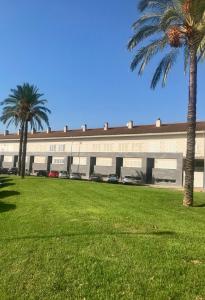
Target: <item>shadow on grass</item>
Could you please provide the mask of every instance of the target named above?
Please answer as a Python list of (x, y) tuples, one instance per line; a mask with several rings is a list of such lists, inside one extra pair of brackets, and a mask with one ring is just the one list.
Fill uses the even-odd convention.
[(4, 191), (0, 191), (0, 200), (4, 198), (8, 198), (8, 197), (20, 195), (20, 193), (16, 191), (6, 191), (2, 190)]
[[(20, 194), (19, 192), (15, 191), (0, 190), (0, 213), (1, 213), (16, 209), (16, 205), (15, 204), (11, 204), (7, 203), (1, 201), (2, 199), (7, 198), (12, 196), (16, 196)], [(8, 187), (9, 186), (14, 185), (13, 180), (12, 178), (8, 178), (7, 176), (0, 176), (0, 188)]]
[(11, 204), (5, 203), (0, 201), (0, 213), (6, 212), (12, 210), (16, 209), (16, 205), (15, 204)]
[(136, 236), (140, 235), (161, 236), (172, 236), (176, 235), (176, 233), (172, 231), (159, 231), (153, 232), (137, 232), (133, 233), (127, 232), (110, 232), (106, 233), (102, 232), (79, 233), (62, 234), (56, 235), (37, 235), (13, 237), (9, 238), (5, 237), (0, 237), (0, 240), (10, 241), (15, 240), (24, 240), (47, 239), (53, 239), (58, 238), (56, 239), (62, 238), (66, 238), (82, 236), (88, 236), (86, 237), (93, 236), (105, 236), (103, 237), (112, 236), (125, 236), (123, 235), (130, 236)]
[(205, 204), (201, 204), (197, 205), (194, 205), (195, 208), (201, 208), (205, 207)]
[(3, 182), (13, 181), (13, 179), (8, 177), (9, 176), (0, 176), (0, 181)]
[(15, 185), (14, 183), (10, 182), (0, 182), (0, 188), (3, 187), (1, 188)]
[(0, 176), (0, 188), (3, 187), (1, 188), (6, 187), (16, 184), (13, 182), (13, 179), (3, 176)]

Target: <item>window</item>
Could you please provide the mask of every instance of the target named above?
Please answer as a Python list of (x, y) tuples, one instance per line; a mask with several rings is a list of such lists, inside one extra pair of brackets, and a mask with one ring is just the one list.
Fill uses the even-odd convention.
[(87, 165), (87, 157), (73, 157), (73, 165)]
[(107, 158), (100, 157), (96, 158), (96, 166), (112, 166), (112, 158)]
[(195, 172), (204, 172), (204, 160), (200, 159), (196, 159), (195, 162)]
[(53, 164), (64, 164), (64, 158), (56, 157), (54, 158), (53, 159)]
[(54, 144), (49, 146), (49, 151), (52, 152), (64, 152), (65, 150), (65, 144)]
[(37, 156), (34, 158), (34, 162), (37, 163), (46, 163), (46, 157), (41, 156)]
[[(195, 172), (204, 172), (204, 160), (202, 159), (196, 159), (195, 162)], [(185, 160), (184, 158), (183, 163), (183, 170), (185, 171), (186, 158)]]
[(52, 152), (56, 152), (56, 145), (50, 145), (50, 151)]
[(140, 158), (123, 158), (123, 167), (127, 167), (138, 168), (142, 168), (142, 159)]
[(176, 170), (177, 168), (177, 160), (175, 159), (155, 159), (155, 168), (158, 169), (172, 169)]

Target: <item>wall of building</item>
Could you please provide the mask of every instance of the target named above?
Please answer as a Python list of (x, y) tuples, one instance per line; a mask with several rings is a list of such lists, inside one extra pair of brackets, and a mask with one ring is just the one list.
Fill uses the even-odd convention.
[[(128, 137), (106, 137), (88, 138), (71, 140), (67, 139), (58, 141), (57, 139), (53, 140), (29, 140), (28, 145), (27, 151), (30, 153), (46, 153), (73, 153), (71, 152), (80, 153), (87, 153), (98, 152), (115, 153), (137, 152), (144, 153), (142, 152), (150, 153), (154, 152), (173, 153), (182, 153), (185, 157), (186, 151), (186, 134), (174, 134), (170, 135), (168, 134), (166, 135), (153, 135)], [(0, 142), (0, 153), (18, 152), (18, 142), (7, 142), (3, 141), (5, 142)], [(204, 135), (198, 132), (196, 142), (196, 157), (204, 157), (204, 151), (205, 147), (204, 140)]]
[[(68, 170), (81, 173), (88, 178), (91, 173), (100, 173), (104, 175), (117, 172), (117, 158), (122, 158), (122, 165), (118, 166), (121, 176), (131, 175), (136, 176), (141, 176), (146, 183), (149, 172), (147, 159), (150, 158), (154, 160), (154, 164), (152, 168), (152, 183), (159, 183), (162, 181), (178, 185), (182, 185), (183, 171), (183, 159), (186, 153), (186, 134), (162, 134), (160, 135), (152, 135), (117, 137), (100, 137), (68, 139), (36, 140), (29, 140), (27, 150), (27, 164), (31, 170)], [(14, 164), (14, 158), (18, 153), (19, 144), (18, 141), (0, 141), (0, 151), (1, 157), (4, 157), (2, 164), (3, 167), (12, 167)], [(205, 139), (204, 134), (198, 132), (196, 142), (196, 158), (204, 159)], [(203, 187), (205, 179), (204, 170), (199, 174), (196, 172), (195, 177), (196, 186)]]
[(202, 188), (204, 183), (204, 173), (202, 172), (195, 172), (194, 177), (194, 184), (195, 188)]

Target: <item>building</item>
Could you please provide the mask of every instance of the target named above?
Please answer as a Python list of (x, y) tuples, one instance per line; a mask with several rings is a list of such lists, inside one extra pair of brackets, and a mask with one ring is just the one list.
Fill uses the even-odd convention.
[[(178, 186), (182, 186), (184, 182), (184, 160), (186, 153), (186, 123), (163, 124), (159, 118), (155, 124), (138, 126), (129, 121), (127, 125), (123, 127), (109, 127), (108, 123), (104, 123), (104, 127), (95, 129), (88, 129), (86, 125), (82, 125), (81, 129), (70, 130), (66, 125), (62, 131), (53, 131), (49, 128), (44, 132), (35, 132), (35, 130), (29, 133), (28, 138), (26, 165), (30, 171), (41, 170), (66, 170), (70, 172), (80, 172), (84, 178), (89, 178), (90, 174), (95, 173), (99, 173), (106, 176), (111, 173), (115, 173), (122, 177), (126, 175), (142, 176), (144, 183), (166, 184)], [(6, 130), (4, 134), (0, 134), (0, 166), (5, 167), (12, 167), (17, 166), (18, 162), (19, 134), (11, 134)], [(205, 122), (197, 122), (196, 147), (195, 176), (195, 187), (205, 188), (205, 173), (204, 169), (205, 151)]]

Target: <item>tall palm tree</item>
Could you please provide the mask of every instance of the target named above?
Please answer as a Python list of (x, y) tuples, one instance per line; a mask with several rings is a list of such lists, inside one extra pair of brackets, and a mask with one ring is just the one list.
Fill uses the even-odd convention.
[(154, 73), (151, 83), (151, 88), (155, 88), (161, 79), (163, 87), (165, 86), (168, 74), (175, 62), (180, 52), (183, 50), (185, 71), (189, 68), (189, 95), (187, 121), (187, 150), (185, 164), (185, 184), (183, 204), (186, 206), (193, 206), (193, 200), (194, 175), (195, 153), (196, 121), (197, 85), (197, 63), (205, 58), (205, 0), (140, 0), (138, 6), (140, 16), (133, 25), (134, 34), (127, 45), (129, 50), (137, 49), (130, 67), (133, 71), (138, 68), (138, 73), (142, 74), (146, 66), (154, 56), (164, 51), (164, 55)]
[(20, 106), (20, 102), (16, 99), (12, 97), (14, 95), (9, 95), (9, 98), (6, 99), (0, 103), (0, 105), (4, 105), (1, 117), (0, 116), (0, 121), (4, 122), (3, 123), (3, 124), (7, 124), (7, 127), (9, 127), (9, 125), (13, 123), (15, 127), (21, 126), (20, 127), (20, 137), (19, 146), (18, 165), (18, 175), (22, 174), (21, 173), (21, 165), (22, 151), (23, 139), (24, 127), (24, 123), (21, 119)]
[[(5, 105), (3, 111), (1, 119), (4, 123), (10, 124), (12, 120), (17, 126), (20, 122), (21, 128), (20, 140), (19, 155), (19, 161), (21, 168), (21, 177), (24, 178), (25, 174), (25, 168), (27, 145), (28, 128), (30, 124), (31, 129), (43, 129), (43, 123), (49, 126), (48, 114), (50, 111), (45, 105), (48, 101), (40, 98), (44, 95), (40, 93), (37, 87), (33, 85), (29, 85), (28, 83), (24, 83), (22, 86), (18, 85), (16, 89), (12, 89), (8, 99), (6, 99), (0, 104)], [(9, 118), (8, 111), (18, 111), (16, 118)]]

